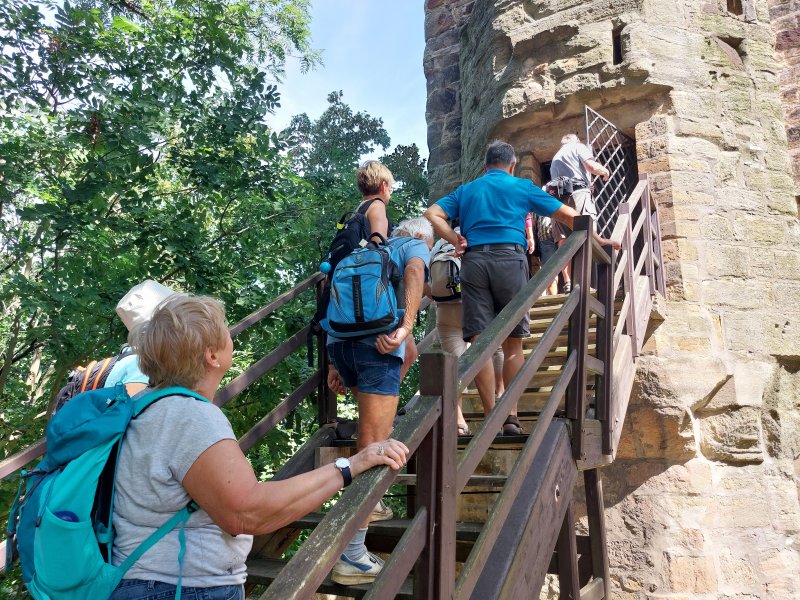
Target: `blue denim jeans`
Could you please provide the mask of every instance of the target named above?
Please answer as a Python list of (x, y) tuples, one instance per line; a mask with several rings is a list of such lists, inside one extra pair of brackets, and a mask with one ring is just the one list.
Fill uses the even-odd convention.
[[(175, 597), (177, 586), (170, 584), (152, 580), (124, 579), (120, 583), (111, 596), (111, 600), (169, 600)], [(227, 586), (205, 587), (182, 587), (181, 594), (182, 600), (244, 600), (244, 585), (229, 585)]]

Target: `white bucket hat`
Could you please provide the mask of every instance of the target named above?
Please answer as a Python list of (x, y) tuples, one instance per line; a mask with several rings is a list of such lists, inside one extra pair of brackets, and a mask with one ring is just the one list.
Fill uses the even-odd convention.
[(135, 326), (148, 321), (155, 309), (162, 300), (177, 292), (153, 280), (148, 279), (130, 289), (116, 306), (116, 312), (129, 331)]

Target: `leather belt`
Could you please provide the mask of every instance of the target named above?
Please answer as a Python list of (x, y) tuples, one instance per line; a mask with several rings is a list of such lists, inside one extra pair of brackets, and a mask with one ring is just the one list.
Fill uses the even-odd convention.
[(468, 247), (464, 252), (469, 252), (473, 251), (480, 252), (496, 250), (513, 250), (520, 253), (524, 253), (525, 249), (520, 244), (483, 244)]

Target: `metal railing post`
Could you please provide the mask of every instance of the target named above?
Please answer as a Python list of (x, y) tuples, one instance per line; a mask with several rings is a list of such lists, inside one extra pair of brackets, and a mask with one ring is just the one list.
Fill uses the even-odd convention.
[(570, 319), (568, 329), (568, 356), (574, 349), (577, 359), (576, 371), (567, 389), (566, 400), (566, 416), (573, 421), (573, 456), (577, 459), (585, 458), (584, 448), (586, 405), (586, 358), (588, 351), (588, 295), (590, 291), (591, 258), (592, 250), (592, 219), (588, 216), (579, 216), (574, 219), (574, 232), (586, 232), (586, 238), (573, 259), (572, 268), (573, 293), (580, 293), (579, 303)]
[(417, 510), (421, 504), (427, 507), (429, 517), (426, 544), (417, 564), (414, 592), (415, 598), (434, 599), (453, 599), (455, 589), (456, 535), (455, 519), (456, 507), (456, 471), (457, 437), (456, 430), (458, 386), (458, 358), (439, 349), (423, 354), (420, 358), (420, 395), (425, 396), (439, 396), (441, 400), (441, 411), (436, 424), (427, 435), (417, 452)]

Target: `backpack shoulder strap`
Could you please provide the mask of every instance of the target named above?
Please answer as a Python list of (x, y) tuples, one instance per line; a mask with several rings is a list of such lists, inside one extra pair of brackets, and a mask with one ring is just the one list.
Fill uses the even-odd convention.
[(184, 387), (176, 386), (166, 388), (153, 391), (145, 394), (140, 397), (135, 399), (134, 404), (133, 417), (137, 416), (153, 403), (167, 396), (176, 395), (180, 395), (194, 398), (200, 401), (209, 402), (209, 400), (199, 394)]
[(371, 205), (376, 201), (384, 202), (381, 199), (377, 197), (364, 202), (358, 208), (356, 212), (360, 214), (365, 215)]

